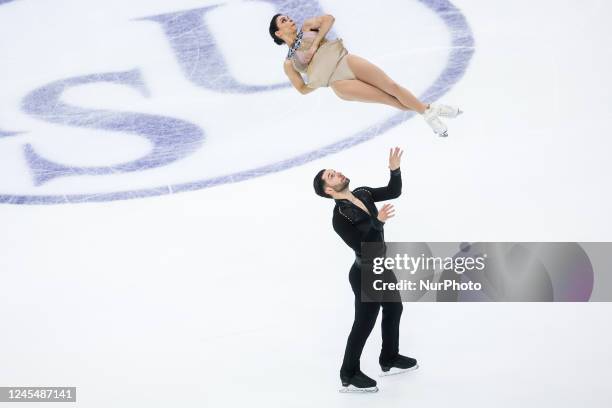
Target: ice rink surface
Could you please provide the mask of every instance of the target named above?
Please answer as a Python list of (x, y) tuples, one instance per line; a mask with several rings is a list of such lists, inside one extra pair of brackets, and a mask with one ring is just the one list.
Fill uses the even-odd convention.
[[(353, 298), (347, 278), (353, 255), (331, 228), (332, 203), (312, 194), (312, 177), (321, 167), (342, 170), (354, 186), (387, 184), (387, 148), (398, 145), (405, 149), (402, 167), (404, 194), (394, 202), (398, 214), (385, 225), (388, 241), (611, 241), (612, 209), (609, 117), (612, 63), (610, 1), (483, 1), (479, 0), (299, 1), (134, 1), (0, 0), (0, 225), (1, 321), (0, 386), (77, 386), (78, 407), (259, 407), (439, 407), (443, 406), (498, 407), (610, 407), (612, 396), (608, 383), (612, 337), (609, 303), (404, 303), (400, 352), (419, 359), (419, 371), (379, 380), (379, 394), (339, 395), (338, 372), (353, 313)], [(303, 96), (287, 86), (281, 65), (287, 48), (274, 45), (267, 31), (269, 19), (278, 9), (300, 20), (315, 13), (332, 13), (336, 19), (330, 38), (341, 37), (349, 51), (376, 63), (398, 82), (427, 99), (460, 105), (466, 114), (448, 123), (450, 138), (436, 138), (422, 120), (386, 107), (341, 101), (328, 88)], [(380, 339), (378, 324), (364, 349), (362, 370), (375, 377)]]

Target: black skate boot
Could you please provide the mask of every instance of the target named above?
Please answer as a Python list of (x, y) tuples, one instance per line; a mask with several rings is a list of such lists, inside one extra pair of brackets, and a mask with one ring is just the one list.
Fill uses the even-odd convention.
[(342, 387), (339, 391), (343, 393), (368, 393), (377, 392), (378, 390), (376, 381), (370, 378), (363, 373), (359, 370), (351, 377), (341, 374), (340, 375), (342, 383)]
[(398, 354), (396, 358), (389, 362), (384, 362), (381, 360), (379, 360), (380, 365), (382, 370), (381, 377), (384, 376), (393, 375), (415, 370), (419, 367), (416, 359), (409, 357), (403, 356)]

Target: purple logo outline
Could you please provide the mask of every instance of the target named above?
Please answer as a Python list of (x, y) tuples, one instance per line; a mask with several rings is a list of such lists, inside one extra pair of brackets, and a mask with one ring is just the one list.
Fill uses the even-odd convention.
[[(41, 205), (90, 202), (103, 202), (156, 196), (196, 190), (229, 183), (234, 183), (286, 170), (344, 150), (369, 140), (404, 122), (414, 116), (414, 112), (400, 112), (380, 121), (344, 139), (311, 151), (267, 165), (238, 172), (191, 182), (135, 190), (90, 194), (26, 195), (12, 195), (0, 194), (0, 203), (14, 204)], [(448, 0), (418, 0), (433, 11), (446, 23), (451, 35), (451, 51), (445, 68), (431, 86), (419, 97), (423, 100), (435, 101), (451, 89), (464, 75), (474, 53), (474, 38), (466, 19), (456, 6)]]

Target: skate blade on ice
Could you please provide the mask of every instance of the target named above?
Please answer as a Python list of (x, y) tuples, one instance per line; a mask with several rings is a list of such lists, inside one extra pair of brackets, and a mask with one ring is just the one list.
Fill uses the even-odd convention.
[(362, 388), (358, 388), (352, 385), (348, 385), (350, 386), (344, 386), (338, 391), (341, 393), (373, 393), (378, 392), (378, 387), (374, 386), (375, 387)]
[(407, 369), (401, 369), (394, 367), (390, 368), (388, 371), (384, 371), (378, 376), (382, 377), (401, 374), (411, 371), (413, 371), (419, 368), (418, 364), (413, 367), (411, 367)]

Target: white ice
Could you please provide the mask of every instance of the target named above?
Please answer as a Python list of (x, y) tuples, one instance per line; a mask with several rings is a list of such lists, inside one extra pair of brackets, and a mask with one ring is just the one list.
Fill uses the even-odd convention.
[[(284, 81), (281, 62), (287, 49), (274, 46), (266, 31), (274, 7), (267, 2), (229, 1), (14, 0), (0, 2), (0, 260), (0, 386), (77, 386), (77, 406), (88, 407), (441, 407), (446, 406), (495, 407), (610, 407), (612, 396), (608, 383), (612, 354), (609, 303), (405, 303), (401, 329), (401, 352), (419, 359), (420, 370), (379, 380), (380, 393), (369, 395), (340, 395), (338, 371), (353, 315), (353, 298), (347, 277), (353, 255), (331, 228), (331, 203), (312, 194), (311, 179), (320, 168), (341, 169), (357, 186), (387, 183), (387, 148), (398, 145), (405, 149), (402, 166), (404, 193), (395, 203), (398, 215), (386, 225), (386, 238), (395, 241), (612, 241), (611, 145), (609, 128), (612, 61), (610, 46), (612, 3), (605, 1), (453, 1), (469, 24), (476, 43), (464, 76), (440, 100), (461, 106), (466, 114), (449, 122), (449, 139), (436, 138), (420, 118), (412, 118), (356, 146), (285, 169), (240, 181), (179, 193), (174, 186), (255, 169), (322, 148), (396, 114), (390, 107), (342, 102), (327, 88), (303, 97), (291, 89), (247, 94), (217, 93), (189, 81), (160, 25), (142, 18), (219, 4), (206, 20), (234, 78), (245, 84), (268, 85)], [(322, 8), (336, 17), (335, 29), (350, 51), (374, 62), (400, 83), (421, 95), (440, 73), (451, 50), (448, 29), (436, 14), (415, 0), (321, 1)], [(56, 123), (24, 111), (24, 98), (34, 90), (59, 80), (104, 72), (125, 72), (139, 70), (144, 87), (105, 83), (89, 83), (66, 90), (60, 101), (88, 111), (145, 113), (187, 121), (206, 131), (202, 143), (177, 146), (192, 152), (168, 165), (136, 171), (109, 171), (149, 153), (153, 145), (140, 135), (96, 128), (107, 116), (71, 118), (93, 122), (89, 128)], [(65, 175), (37, 185), (23, 153), (27, 144), (46, 159), (71, 168), (97, 167), (101, 174)], [(378, 375), (379, 324), (363, 350), (362, 371)], [(17, 204), (35, 196), (55, 197), (66, 204)], [(114, 191), (128, 199), (98, 201)], [(155, 189), (152, 197), (138, 198), (141, 189)]]

